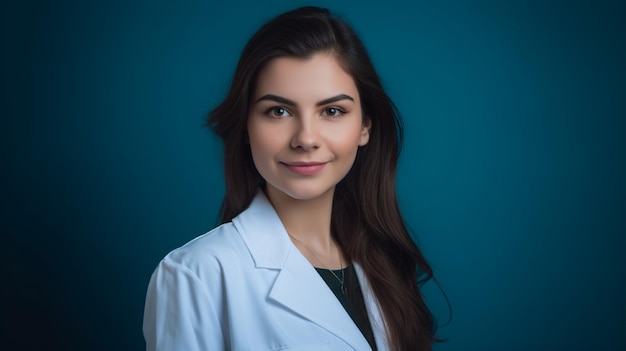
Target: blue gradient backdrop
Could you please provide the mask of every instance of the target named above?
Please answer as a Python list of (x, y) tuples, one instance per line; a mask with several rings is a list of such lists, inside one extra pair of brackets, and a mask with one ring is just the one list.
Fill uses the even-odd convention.
[[(219, 142), (202, 126), (206, 113), (224, 96), (240, 50), (256, 28), (274, 14), (305, 4), (325, 5), (346, 16), (361, 35), (388, 91), (404, 116), (406, 137), (397, 186), (406, 218), (452, 304), (453, 320), (438, 333), (449, 340), (435, 350), (625, 350), (625, 288), (624, 1), (341, 1), (247, 1), (218, 3), (190, 1), (3, 1), (1, 11), (2, 41), (1, 172), (3, 179), (1, 198), (3, 326), (0, 348), (8, 350), (55, 349), (110, 350), (143, 350), (141, 327), (145, 290), (151, 273), (162, 255), (214, 227), (223, 191)], [(435, 284), (424, 287), (429, 304), (442, 325), (449, 319), (449, 309)]]

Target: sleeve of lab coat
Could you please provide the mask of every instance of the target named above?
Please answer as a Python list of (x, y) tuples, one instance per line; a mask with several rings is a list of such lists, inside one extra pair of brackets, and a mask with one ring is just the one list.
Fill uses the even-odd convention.
[(220, 307), (219, 298), (210, 294), (205, 283), (200, 280), (196, 274), (186, 267), (170, 260), (166, 257), (159, 265), (151, 277), (147, 293), (144, 312), (143, 329), (147, 351), (177, 351), (224, 350), (224, 338), (218, 313)]

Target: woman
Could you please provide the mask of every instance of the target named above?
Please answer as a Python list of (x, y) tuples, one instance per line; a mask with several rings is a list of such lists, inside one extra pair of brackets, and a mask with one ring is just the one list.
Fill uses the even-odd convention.
[(419, 290), (419, 284), (431, 278), (432, 270), (409, 236), (397, 204), (394, 180), (401, 139), (400, 123), (394, 105), (387, 96), (360, 40), (349, 26), (322, 8), (305, 7), (280, 15), (261, 28), (244, 47), (227, 98), (211, 112), (208, 123), (224, 142), (226, 193), (221, 210), (222, 225), (167, 255), (154, 272), (148, 289), (144, 319), (144, 332), (148, 350), (430, 350), (436, 328)]

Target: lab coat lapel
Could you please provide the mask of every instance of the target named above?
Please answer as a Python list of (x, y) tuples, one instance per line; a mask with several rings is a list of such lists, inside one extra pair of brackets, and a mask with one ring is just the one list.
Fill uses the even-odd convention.
[(294, 245), (270, 292), (269, 298), (295, 313), (320, 326), (343, 340), (356, 350), (371, 350), (370, 346), (360, 331), (339, 301), (316, 271)]
[(278, 273), (270, 291), (268, 298), (296, 314), (318, 325), (343, 340), (355, 350), (371, 350), (370, 346), (356, 325), (335, 296), (312, 266), (292, 243), (277, 214), (263, 193), (259, 192), (248, 208), (232, 221), (246, 245), (258, 269), (277, 269)]

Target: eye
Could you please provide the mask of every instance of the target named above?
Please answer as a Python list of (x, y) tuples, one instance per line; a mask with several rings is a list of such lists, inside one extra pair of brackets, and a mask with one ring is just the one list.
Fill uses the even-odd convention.
[(344, 110), (334, 107), (329, 107), (324, 110), (323, 113), (325, 116), (334, 117), (338, 117), (346, 113)]
[(266, 114), (268, 114), (273, 117), (284, 117), (289, 116), (289, 112), (284, 108), (277, 106), (269, 108), (266, 112)]

